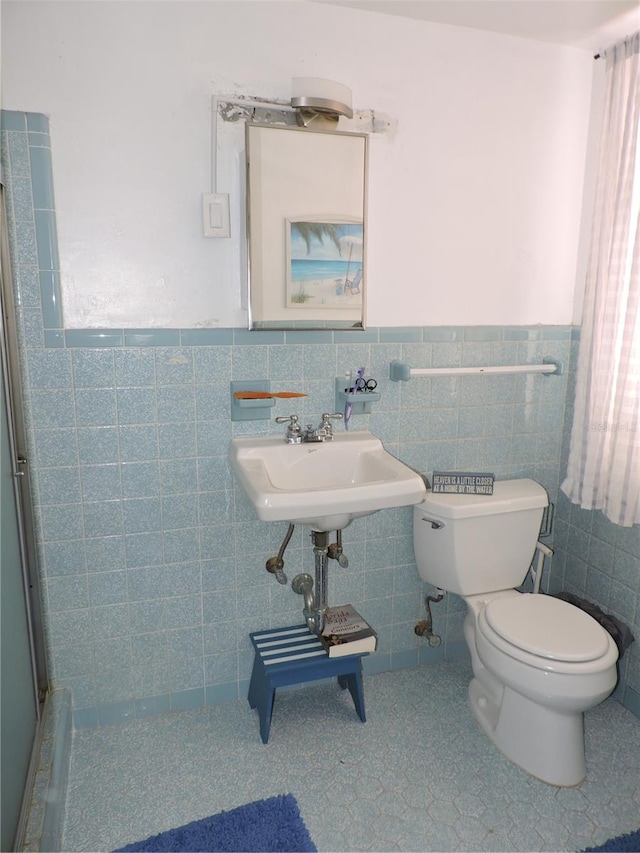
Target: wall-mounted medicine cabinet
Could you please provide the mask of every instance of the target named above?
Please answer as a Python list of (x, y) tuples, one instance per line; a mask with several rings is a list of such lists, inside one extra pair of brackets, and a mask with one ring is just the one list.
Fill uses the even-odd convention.
[(365, 325), (367, 136), (362, 134), (310, 130), (306, 128), (246, 123), (249, 329), (363, 329)]

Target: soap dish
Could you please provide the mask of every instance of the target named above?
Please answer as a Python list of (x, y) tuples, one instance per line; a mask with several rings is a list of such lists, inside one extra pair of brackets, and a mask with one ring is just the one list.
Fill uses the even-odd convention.
[(238, 391), (262, 391), (269, 392), (269, 380), (252, 380), (250, 381), (232, 381), (230, 385), (231, 421), (267, 420), (271, 418), (270, 410), (276, 403), (275, 398), (259, 399), (238, 399), (233, 395)]

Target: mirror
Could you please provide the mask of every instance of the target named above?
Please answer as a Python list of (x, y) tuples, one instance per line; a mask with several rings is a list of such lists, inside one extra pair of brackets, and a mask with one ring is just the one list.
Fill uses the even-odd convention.
[(365, 247), (366, 241), (365, 214), (367, 154), (367, 135), (311, 130), (305, 128), (246, 123), (248, 276), (249, 284), (249, 329), (364, 329), (366, 292)]

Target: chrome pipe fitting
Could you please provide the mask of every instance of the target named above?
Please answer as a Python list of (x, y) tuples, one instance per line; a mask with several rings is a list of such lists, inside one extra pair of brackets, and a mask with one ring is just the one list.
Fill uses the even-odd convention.
[(313, 591), (313, 579), (308, 573), (302, 573), (295, 576), (292, 581), (291, 586), (293, 592), (303, 596), (304, 605), (303, 610), (303, 615), (308, 628), (314, 633), (321, 633), (318, 629), (318, 623), (316, 609), (316, 603)]
[(274, 556), (267, 559), (265, 567), (268, 572), (274, 574), (278, 582), (285, 586), (287, 582), (287, 577), (284, 571), (284, 561), (283, 556), (291, 538), (294, 530), (294, 525), (290, 523), (282, 543), (277, 556)]

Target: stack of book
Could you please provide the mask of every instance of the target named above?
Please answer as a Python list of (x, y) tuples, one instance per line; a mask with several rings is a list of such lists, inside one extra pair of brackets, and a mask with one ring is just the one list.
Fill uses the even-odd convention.
[(361, 654), (375, 651), (377, 644), (377, 636), (374, 630), (355, 609), (350, 603), (339, 606), (327, 608), (323, 630), (320, 639), (328, 653), (329, 657), (336, 657), (354, 654)]

